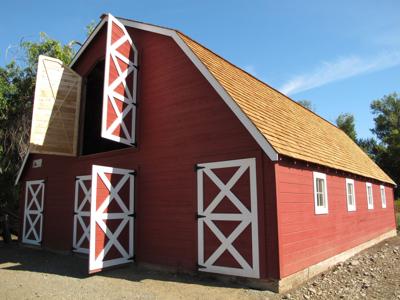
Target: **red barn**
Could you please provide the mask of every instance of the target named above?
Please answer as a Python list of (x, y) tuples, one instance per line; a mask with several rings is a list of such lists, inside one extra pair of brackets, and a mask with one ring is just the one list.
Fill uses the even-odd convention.
[(191, 272), (198, 271), (232, 276), (245, 284), (284, 291), (363, 249), (396, 234), (393, 201), (394, 182), (345, 134), (333, 125), (209, 50), (179, 31), (106, 15), (102, 19), (69, 66), (63, 65), (61, 61), (43, 56), (39, 60), (32, 126), (30, 151), (17, 179), (21, 186), (21, 242), (53, 250), (81, 252), (89, 254), (89, 272), (93, 273), (108, 267), (133, 262)]

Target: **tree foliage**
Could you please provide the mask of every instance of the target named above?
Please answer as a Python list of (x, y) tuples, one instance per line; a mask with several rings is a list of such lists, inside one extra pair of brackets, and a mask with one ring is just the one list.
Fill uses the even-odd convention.
[(315, 112), (315, 108), (311, 101), (309, 100), (301, 100), (297, 101), (300, 105), (314, 112)]
[(13, 58), (5, 67), (0, 67), (0, 209), (3, 207), (15, 208), (17, 204), (17, 199), (16, 190), (13, 184), (19, 168), (28, 149), (29, 138), (35, 82), (37, 67), (38, 56), (42, 54), (58, 58), (67, 64), (70, 62), (75, 52), (73, 47), (74, 42), (64, 45), (60, 42), (49, 37), (45, 33), (41, 33), (38, 41), (22, 41), (17, 49)]
[(338, 116), (336, 120), (337, 127), (346, 133), (353, 141), (357, 141), (357, 136), (355, 128), (355, 120), (353, 115), (349, 113), (343, 113)]
[[(396, 93), (392, 93), (372, 102), (371, 105), (371, 109), (374, 116), (375, 127), (371, 131), (375, 134), (379, 141), (378, 150), (375, 158), (377, 163), (399, 184), (400, 182), (400, 96)], [(396, 195), (399, 196), (399, 189), (397, 189)]]

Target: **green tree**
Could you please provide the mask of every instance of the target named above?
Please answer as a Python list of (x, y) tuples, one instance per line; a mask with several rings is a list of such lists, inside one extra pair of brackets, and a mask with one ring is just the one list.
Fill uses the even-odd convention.
[(311, 101), (309, 100), (301, 100), (297, 101), (300, 105), (314, 112), (315, 112), (315, 108)]
[(75, 53), (73, 46), (74, 42), (64, 45), (60, 42), (49, 37), (44, 33), (40, 33), (39, 41), (23, 41), (19, 46), (12, 60), (4, 67), (0, 67), (0, 210), (5, 207), (14, 210), (17, 208), (18, 201), (17, 190), (14, 186), (15, 177), (28, 150), (33, 98), (34, 93), (38, 56), (42, 54), (58, 58), (68, 65)]
[[(376, 135), (380, 142), (379, 145), (379, 150), (376, 156), (376, 161), (399, 185), (400, 181), (400, 96), (396, 93), (392, 93), (372, 102), (371, 105), (371, 110), (375, 117), (374, 118), (375, 126), (371, 131)], [(399, 197), (399, 188), (396, 193)]]
[(355, 122), (354, 117), (352, 114), (348, 113), (343, 113), (338, 116), (336, 120), (337, 127), (346, 133), (353, 141), (357, 142), (357, 136), (355, 128)]

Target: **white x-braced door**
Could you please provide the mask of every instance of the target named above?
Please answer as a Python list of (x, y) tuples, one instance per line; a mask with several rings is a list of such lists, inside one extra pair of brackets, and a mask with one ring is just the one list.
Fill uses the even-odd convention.
[(44, 185), (44, 180), (37, 180), (33, 181), (26, 181), (25, 201), (24, 216), (23, 230), (22, 241), (25, 243), (35, 245), (40, 245), (42, 240), (43, 215), (44, 193), (45, 183)]
[(101, 133), (102, 137), (118, 142), (129, 145), (135, 145), (135, 127), (136, 105), (138, 53), (138, 52), (129, 34), (123, 24), (110, 14), (108, 15), (107, 36), (104, 87), (102, 121), (102, 129)]
[(134, 180), (135, 172), (130, 170), (94, 165), (92, 166), (92, 185), (90, 226), (89, 273), (100, 271), (104, 268), (127, 263), (133, 261), (134, 257)]
[(80, 253), (89, 254), (90, 230), (90, 213), (91, 205), (90, 207), (91, 195), (91, 175), (87, 175), (85, 176), (77, 176), (75, 180), (75, 188), (74, 211), (73, 238), (73, 251)]
[(197, 164), (198, 204), (198, 265), (200, 271), (210, 272), (231, 275), (259, 278), (259, 254), (258, 231), (257, 203), (256, 167), (254, 158), (207, 163)]

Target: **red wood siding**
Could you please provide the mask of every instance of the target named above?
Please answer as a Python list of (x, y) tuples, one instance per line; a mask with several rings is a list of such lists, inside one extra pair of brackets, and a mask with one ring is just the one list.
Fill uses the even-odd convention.
[(391, 187), (386, 186), (387, 206), (386, 210), (382, 208), (379, 184), (371, 182), (373, 186), (374, 210), (367, 210), (366, 183), (362, 180), (355, 178), (356, 211), (351, 213), (347, 210), (345, 177), (320, 170), (314, 170), (327, 174), (328, 205), (329, 209), (328, 215), (315, 215), (314, 210), (313, 177), (313, 170), (284, 163), (276, 164), (278, 218), (279, 238), (280, 276), (282, 278), (356, 246), (390, 230), (395, 228), (395, 224), (393, 208), (393, 192)]
[[(129, 29), (139, 53), (137, 128), (137, 139), (138, 147), (76, 158), (69, 158), (46, 155), (32, 155), (32, 158), (43, 157), (43, 165), (42, 169), (31, 169), (29, 161), (22, 181), (42, 178), (46, 179), (46, 190), (43, 243), (45, 247), (63, 250), (70, 250), (72, 243), (72, 225), (74, 180), (75, 176), (91, 174), (91, 165), (96, 164), (137, 170), (135, 203), (137, 215), (135, 226), (136, 261), (173, 266), (177, 268), (194, 270), (197, 262), (197, 223), (195, 216), (197, 209), (197, 185), (194, 164), (216, 161), (255, 157), (257, 171), (260, 259), (261, 277), (269, 277), (276, 272), (276, 262), (267, 262), (269, 253), (275, 253), (276, 237), (273, 233), (274, 211), (268, 211), (269, 219), (264, 219), (264, 212), (274, 207), (273, 200), (273, 164), (264, 158), (261, 149), (222, 100), (171, 38), (139, 30)], [(82, 75), (87, 74), (96, 61), (104, 56), (105, 33), (103, 30), (79, 60), (75, 68)], [(268, 204), (264, 206), (264, 197), (268, 197)], [(264, 237), (270, 235), (267, 241)]]

